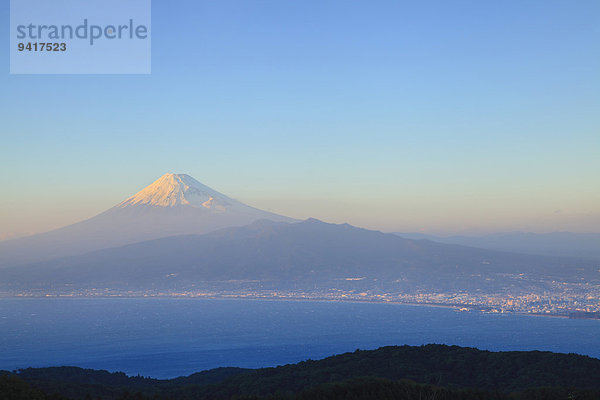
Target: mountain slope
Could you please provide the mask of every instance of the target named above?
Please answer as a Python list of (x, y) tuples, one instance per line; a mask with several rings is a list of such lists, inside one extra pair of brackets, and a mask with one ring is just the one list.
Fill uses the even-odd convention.
[(21, 267), (0, 270), (0, 282), (23, 287), (58, 287), (66, 285), (83, 288), (96, 287), (139, 289), (192, 287), (200, 282), (213, 281), (248, 280), (312, 282), (367, 278), (371, 282), (404, 284), (413, 289), (419, 285), (426, 285), (440, 289), (457, 289), (471, 287), (483, 289), (489, 286), (506, 284), (500, 277), (507, 274), (571, 280), (583, 277), (592, 281), (600, 275), (593, 263), (568, 259), (515, 254), (437, 243), (425, 240), (409, 240), (394, 235), (343, 225), (327, 224), (313, 218), (299, 223), (280, 223), (262, 220), (245, 227), (225, 229), (203, 235), (174, 236)]
[(257, 209), (230, 198), (204, 185), (187, 175), (166, 174), (136, 194), (108, 210), (90, 219), (52, 231), (23, 238), (0, 242), (0, 267), (10, 266), (68, 256), (83, 254), (91, 251), (174, 235), (204, 233), (227, 227), (246, 225), (260, 219), (270, 219), (275, 221), (292, 222), (293, 219)]
[(470, 246), (494, 250), (541, 255), (586, 258), (600, 260), (600, 233), (584, 233), (558, 232), (537, 234), (528, 232), (509, 232), (480, 236), (451, 236), (445, 237), (429, 235), (418, 233), (396, 233), (400, 236), (411, 239), (426, 239), (442, 243)]

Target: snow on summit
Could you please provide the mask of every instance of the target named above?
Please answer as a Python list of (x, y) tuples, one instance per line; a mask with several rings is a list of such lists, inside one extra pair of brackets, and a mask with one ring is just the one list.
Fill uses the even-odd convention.
[(199, 208), (203, 208), (216, 211), (225, 211), (227, 206), (236, 205), (237, 201), (230, 198), (202, 184), (187, 174), (179, 174), (167, 173), (145, 188), (131, 197), (116, 206), (122, 208), (139, 205), (159, 207), (165, 207), (188, 206)]

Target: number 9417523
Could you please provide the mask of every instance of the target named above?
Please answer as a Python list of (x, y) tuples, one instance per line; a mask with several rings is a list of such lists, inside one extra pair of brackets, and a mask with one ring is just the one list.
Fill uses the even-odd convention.
[(26, 43), (18, 43), (18, 51), (54, 51), (56, 52), (61, 51), (63, 52), (67, 50), (66, 43), (59, 43), (31, 42)]

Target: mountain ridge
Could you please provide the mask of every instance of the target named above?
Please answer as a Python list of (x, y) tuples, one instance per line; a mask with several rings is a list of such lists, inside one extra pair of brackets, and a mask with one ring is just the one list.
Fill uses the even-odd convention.
[(450, 236), (438, 236), (420, 233), (406, 233), (394, 232), (399, 236), (411, 239), (426, 239), (441, 243), (452, 244), (509, 252), (528, 254), (554, 256), (573, 257), (600, 260), (600, 233), (551, 232), (547, 233), (539, 233), (515, 231), (516, 232), (502, 232), (479, 236), (454, 235)]
[(321, 282), (359, 278), (374, 285), (385, 285), (413, 290), (423, 285), (439, 289), (460, 290), (470, 288), (500, 287), (506, 283), (502, 275), (513, 275), (510, 285), (525, 285), (519, 274), (548, 279), (555, 278), (575, 280), (582, 276), (591, 281), (598, 278), (595, 264), (562, 258), (516, 254), (419, 240), (404, 239), (395, 235), (356, 227), (346, 224), (329, 224), (313, 219), (295, 223), (276, 222), (263, 219), (242, 227), (225, 228), (201, 235), (181, 235), (155, 239), (97, 251), (82, 255), (0, 270), (1, 282), (20, 282), (27, 285), (45, 285), (54, 287), (67, 284), (83, 287), (109, 287), (135, 289), (195, 287), (200, 282), (243, 280), (255, 280), (297, 282)]

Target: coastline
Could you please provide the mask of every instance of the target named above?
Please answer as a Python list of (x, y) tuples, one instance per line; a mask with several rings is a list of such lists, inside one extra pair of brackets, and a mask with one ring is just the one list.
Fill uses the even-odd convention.
[(466, 304), (451, 304), (431, 302), (419, 302), (373, 299), (352, 299), (317, 297), (252, 296), (244, 295), (203, 295), (199, 296), (185, 295), (126, 295), (122, 294), (116, 295), (83, 295), (61, 294), (46, 294), (42, 295), (18, 295), (0, 296), (0, 302), (5, 299), (80, 299), (136, 299), (141, 300), (145, 299), (196, 300), (238, 300), (261, 301), (282, 301), (305, 302), (324, 302), (386, 304), (402, 305), (420, 307), (452, 309), (457, 312), (461, 312), (498, 315), (517, 315), (535, 317), (546, 317), (567, 319), (594, 320), (600, 320), (600, 316), (590, 316), (580, 315), (575, 317), (571, 315), (578, 312), (572, 311), (569, 315), (554, 313), (550, 313), (515, 311), (500, 311), (490, 306)]

